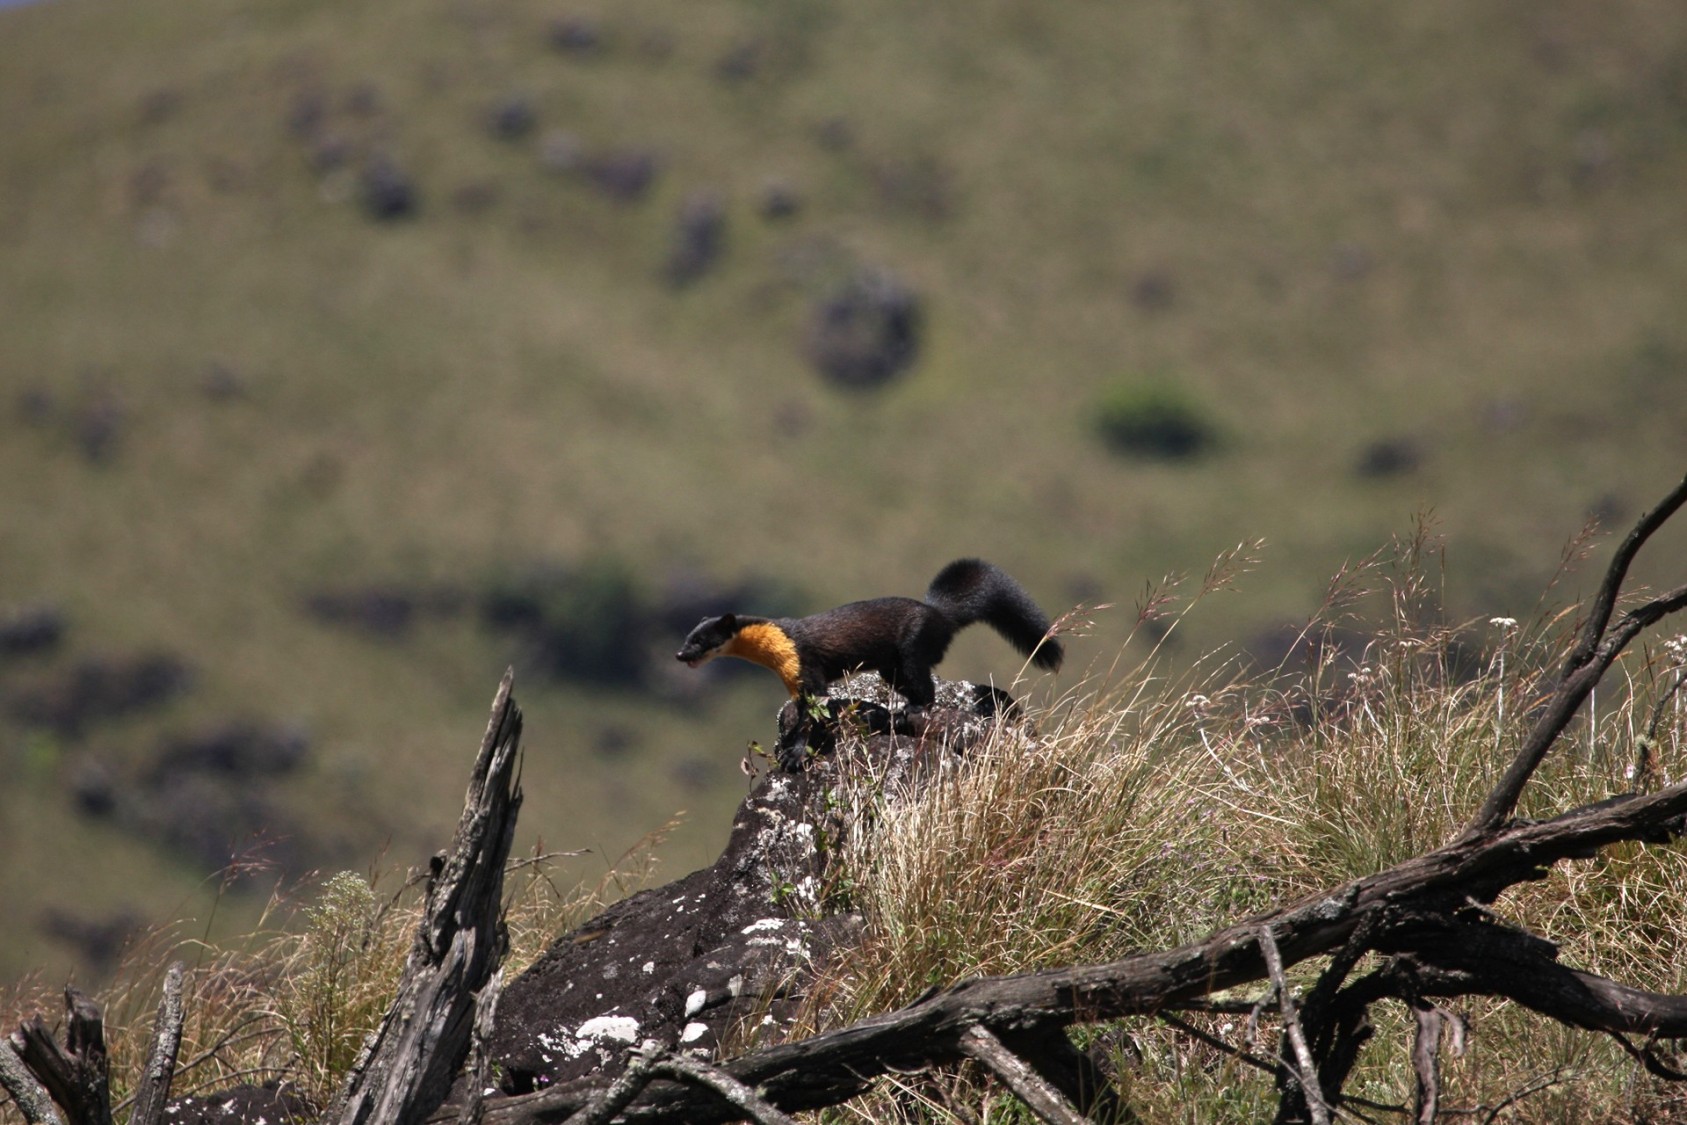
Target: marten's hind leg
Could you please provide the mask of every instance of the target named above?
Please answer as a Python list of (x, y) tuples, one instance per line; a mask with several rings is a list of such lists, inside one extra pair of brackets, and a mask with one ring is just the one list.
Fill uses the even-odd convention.
[(905, 661), (883, 671), (882, 675), (888, 685), (903, 697), (909, 710), (923, 709), (935, 704), (935, 687), (931, 665), (918, 661)]

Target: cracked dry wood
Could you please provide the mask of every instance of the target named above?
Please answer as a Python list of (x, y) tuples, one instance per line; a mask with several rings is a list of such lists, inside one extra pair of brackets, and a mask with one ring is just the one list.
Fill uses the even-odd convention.
[(327, 1119), (342, 1125), (403, 1125), (424, 1120), (444, 1101), (467, 1056), (483, 989), (494, 986), (505, 945), (501, 909), (503, 877), (522, 797), (519, 780), (519, 747), (523, 719), (511, 693), (513, 672), (506, 672), (494, 702), (491, 718), (472, 772), (467, 800), (450, 853), (435, 858), (425, 908), (396, 997), (380, 1027), (371, 1035)]

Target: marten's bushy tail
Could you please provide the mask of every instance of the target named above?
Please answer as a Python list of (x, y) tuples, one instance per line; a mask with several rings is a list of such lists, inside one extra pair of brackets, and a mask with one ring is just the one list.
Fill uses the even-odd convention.
[(1058, 640), (1049, 635), (1050, 621), (1020, 584), (1004, 571), (980, 559), (970, 558), (951, 562), (932, 581), (925, 598), (926, 602), (949, 617), (960, 627), (979, 621), (987, 623), (1038, 666), (1051, 671), (1060, 669), (1064, 652)]

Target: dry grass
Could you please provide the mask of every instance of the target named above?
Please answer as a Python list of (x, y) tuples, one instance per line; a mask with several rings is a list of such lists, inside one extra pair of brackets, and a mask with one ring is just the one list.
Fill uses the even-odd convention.
[[(1276, 904), (1398, 862), (1452, 837), (1499, 773), (1564, 653), (1573, 615), (1543, 610), (1535, 621), (1444, 622), (1439, 608), (1438, 545), (1427, 530), (1340, 575), (1288, 661), (1263, 671), (1218, 658), (1172, 680), (1158, 675), (1158, 650), (1136, 665), (1105, 670), (992, 737), (912, 797), (869, 775), (846, 779), (836, 797), (855, 808), (835, 890), (868, 919), (867, 942), (823, 979), (805, 1027), (833, 1026), (907, 1003), (928, 988), (971, 976), (1090, 962), (1181, 944)], [(420, 910), (414, 886), (386, 893), (362, 877), (343, 873), (271, 913), (298, 912), (305, 924), (220, 948), (163, 934), (134, 952), (120, 984), (104, 997), (119, 1097), (146, 1047), (162, 966), (185, 947), (190, 965), (180, 1093), (285, 1074), (316, 1102), (326, 1101), (388, 1002)], [(1444, 1105), (1478, 1108), (1495, 1120), (1616, 1122), (1681, 1112), (1679, 1095), (1647, 1076), (1611, 1041), (1554, 1025), (1508, 1003), (1479, 999), (1452, 1005), (1469, 1023), (1467, 1048), (1444, 1051)], [(1687, 861), (1679, 848), (1624, 846), (1514, 889), (1494, 905), (1500, 915), (1561, 943), (1565, 961), (1648, 989), (1687, 992), (1687, 936), (1676, 923), (1687, 900)], [(1680, 776), (1686, 766), (1682, 684), (1687, 644), (1678, 639), (1633, 651), (1547, 762), (1529, 791), (1526, 814), (1545, 814)], [(1141, 1018), (1079, 1032), (1111, 1055), (1127, 1097), (1145, 1120), (1199, 1123), (1259, 1121), (1275, 1101), (1269, 1077), (1163, 1023)], [(560, 928), (648, 877), (657, 832), (593, 887), (559, 888), (552, 855), (515, 863), (509, 889), (513, 972), (533, 959)], [(827, 1119), (873, 1123), (1025, 1120), (1011, 1099), (970, 1073), (895, 1079)], [(1408, 1016), (1386, 1004), (1347, 1092), (1386, 1106), (1409, 1102)], [(1148, 592), (1138, 609), (1143, 633), (1174, 635), (1192, 606), (1223, 589), (1252, 558), (1246, 545), (1219, 562), (1180, 610), (1175, 587)], [(1204, 1030), (1266, 1057), (1275, 1051), (1271, 1020), (1191, 1015)], [(57, 1009), (46, 993), (19, 989), (3, 1010)], [(1317, 964), (1290, 972), (1304, 987)]]
[[(224, 1089), (239, 1083), (284, 1080), (315, 1105), (325, 1106), (342, 1084), (363, 1043), (387, 1011), (425, 906), (417, 876), (392, 890), (381, 889), (392, 877), (342, 872), (272, 900), (263, 926), (237, 943), (216, 944), (172, 930), (154, 932), (129, 951), (112, 987), (97, 996), (104, 1013), (114, 1101), (120, 1113), (149, 1050), (165, 969), (173, 959), (184, 962), (184, 1024), (172, 1097)], [(516, 974), (537, 958), (557, 935), (649, 880), (669, 826), (646, 836), (595, 883), (559, 883), (559, 853), (537, 854), (511, 862), (506, 877), (505, 913), (510, 942), (504, 970)], [(30, 978), (0, 997), (0, 1027), (37, 1012), (53, 1023), (63, 1008), (57, 992)], [(7, 1101), (0, 1105), (0, 1125), (20, 1120)]]
[[(1109, 960), (1133, 951), (1176, 946), (1275, 905), (1399, 862), (1451, 839), (1498, 776), (1565, 649), (1569, 615), (1448, 625), (1439, 618), (1434, 543), (1423, 535), (1343, 576), (1311, 627), (1307, 662), (1245, 677), (1228, 664), (1176, 683), (1156, 679), (1152, 662), (1063, 699), (1028, 727), (1006, 726), (916, 797), (886, 793), (869, 778), (847, 787), (861, 826), (844, 849), (842, 885), (870, 926), (866, 946), (832, 970), (808, 1026), (836, 1026), (967, 976)], [(1687, 991), (1687, 937), (1675, 923), (1687, 901), (1687, 860), (1678, 848), (1628, 847), (1556, 869), (1548, 880), (1515, 888), (1495, 905), (1501, 915), (1561, 943), (1565, 961), (1647, 989)], [(1496, 1120), (1627, 1120), (1673, 1096), (1606, 1039), (1560, 1027), (1504, 1002), (1454, 1003), (1470, 1020), (1469, 1050), (1447, 1054), (1443, 1105), (1494, 1108), (1512, 1098)], [(1634, 652), (1600, 696), (1598, 719), (1571, 730), (1531, 786), (1525, 815), (1550, 813), (1631, 789), (1636, 771), (1652, 782), (1682, 773), (1681, 646)], [(1081, 1032), (1110, 1047), (1132, 1104), (1148, 1121), (1256, 1121), (1272, 1112), (1271, 1079), (1150, 1019)], [(969, 1075), (897, 1084), (839, 1113), (849, 1121), (1021, 1121), (1020, 1111)], [(1379, 1033), (1349, 1083), (1348, 1093), (1398, 1107), (1411, 1102), (1409, 1015), (1386, 1005), (1375, 1014)], [(1191, 1017), (1198, 1025), (1267, 1057), (1275, 1051), (1273, 1027), (1250, 1032), (1241, 1017)], [(1317, 964), (1290, 972), (1307, 985)]]

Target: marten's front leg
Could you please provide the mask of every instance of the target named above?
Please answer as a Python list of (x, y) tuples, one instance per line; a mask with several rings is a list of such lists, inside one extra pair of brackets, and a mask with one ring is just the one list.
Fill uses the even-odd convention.
[(823, 753), (832, 746), (833, 735), (828, 725), (831, 718), (827, 697), (803, 691), (793, 697), (794, 720), (789, 730), (782, 732), (778, 748), (777, 758), (781, 767), (790, 772), (802, 771), (811, 755)]

